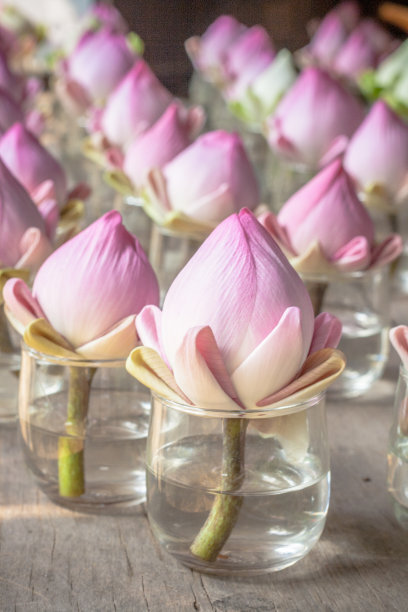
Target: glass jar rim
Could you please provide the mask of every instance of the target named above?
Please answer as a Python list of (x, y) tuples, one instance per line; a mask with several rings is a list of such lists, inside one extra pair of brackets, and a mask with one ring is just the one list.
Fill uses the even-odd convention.
[(152, 398), (156, 399), (164, 404), (168, 407), (182, 412), (204, 417), (217, 418), (263, 419), (274, 416), (277, 417), (292, 414), (306, 410), (324, 401), (326, 394), (326, 389), (303, 401), (284, 403), (285, 399), (281, 400), (274, 405), (263, 407), (259, 407), (255, 410), (245, 409), (230, 410), (223, 408), (205, 408), (195, 405), (191, 405), (167, 399), (152, 391)]
[(381, 266), (376, 266), (362, 270), (348, 271), (350, 272), (335, 271), (331, 274), (323, 273), (312, 273), (308, 274), (300, 273), (299, 274), (304, 282), (328, 282), (335, 280), (342, 281), (362, 279), (379, 272), (383, 272), (387, 270), (388, 264)]
[(126, 358), (118, 359), (87, 359), (80, 356), (76, 359), (67, 357), (60, 357), (46, 353), (41, 352), (28, 345), (21, 339), (21, 350), (39, 361), (44, 361), (50, 364), (61, 366), (78, 367), (93, 367), (97, 368), (106, 367), (117, 368), (121, 367), (125, 368)]

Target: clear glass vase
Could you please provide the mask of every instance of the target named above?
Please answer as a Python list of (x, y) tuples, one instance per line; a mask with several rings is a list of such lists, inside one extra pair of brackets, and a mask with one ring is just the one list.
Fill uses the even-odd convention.
[(308, 401), (269, 410), (225, 412), (178, 404), (153, 396), (147, 452), (147, 510), (153, 532), (164, 549), (185, 565), (205, 573), (256, 574), (280, 570), (296, 562), (306, 555), (318, 540), (324, 528), (330, 493), (329, 455), (327, 439), (324, 398), (323, 393)]
[(16, 333), (9, 323), (4, 313), (3, 306), (0, 305), (0, 425), (13, 423), (17, 420), (18, 410), (18, 390), (20, 366), (20, 338)]
[(125, 361), (81, 361), (58, 358), (39, 353), (23, 344), (22, 353), (19, 400), (19, 419), (26, 462), (41, 490), (53, 501), (61, 505), (81, 511), (110, 512), (145, 502), (145, 452), (150, 410), (149, 391), (125, 372)]
[(328, 394), (330, 398), (337, 399), (360, 396), (370, 389), (373, 383), (382, 376), (387, 362), (389, 351), (388, 333), (390, 322), (389, 267), (385, 266), (377, 269), (328, 276), (320, 275), (302, 277), (309, 291), (316, 315), (321, 312), (326, 311), (338, 317), (343, 326), (341, 339), (338, 348), (346, 355), (346, 367), (341, 376), (329, 387)]
[(394, 404), (394, 417), (389, 437), (387, 482), (388, 490), (394, 501), (397, 507), (397, 515), (400, 520), (403, 516), (408, 528), (408, 371), (401, 365), (400, 369)]

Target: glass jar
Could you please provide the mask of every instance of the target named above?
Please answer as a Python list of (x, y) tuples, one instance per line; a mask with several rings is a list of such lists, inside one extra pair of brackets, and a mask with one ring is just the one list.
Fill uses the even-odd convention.
[(408, 517), (408, 372), (402, 365), (400, 369), (394, 405), (394, 418), (389, 437), (388, 462), (388, 469), (387, 480), (388, 490), (394, 501), (398, 506), (400, 511), (397, 513), (399, 517), (404, 516), (407, 521)]
[(332, 399), (350, 398), (360, 396), (370, 389), (373, 383), (382, 376), (387, 362), (389, 351), (388, 333), (390, 321), (389, 266), (385, 266), (366, 271), (339, 274), (331, 276), (317, 275), (302, 276), (311, 296), (316, 315), (324, 311), (335, 315), (342, 322), (342, 335), (338, 348), (346, 355), (346, 367), (342, 374), (329, 388), (328, 396)]
[(194, 254), (201, 244), (203, 240), (193, 235), (183, 234), (172, 231), (152, 223), (149, 251), (149, 259), (158, 279), (160, 289), (161, 301), (175, 278), (180, 271)]
[(2, 305), (0, 305), (0, 425), (11, 423), (17, 421), (18, 407), (18, 386), (20, 367), (20, 338), (9, 323), (5, 315), (4, 310)]
[(291, 565), (306, 555), (318, 540), (324, 528), (330, 493), (329, 455), (326, 426), (324, 393), (302, 403), (283, 405), (279, 408), (250, 411), (225, 412), (178, 404), (153, 395), (147, 451), (147, 506), (149, 521), (156, 537), (165, 550), (189, 567), (206, 573), (255, 574), (279, 570)]
[(109, 512), (145, 502), (145, 453), (150, 407), (149, 391), (125, 371), (125, 361), (81, 361), (55, 357), (39, 353), (23, 344), (22, 351), (19, 402), (19, 418), (25, 459), (39, 487), (52, 501), (75, 510), (86, 511)]

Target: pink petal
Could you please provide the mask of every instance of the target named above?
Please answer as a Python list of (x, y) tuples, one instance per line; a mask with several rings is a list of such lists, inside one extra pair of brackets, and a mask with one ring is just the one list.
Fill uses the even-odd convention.
[(344, 271), (361, 270), (367, 268), (370, 263), (371, 257), (371, 248), (369, 243), (364, 236), (358, 236), (350, 240), (350, 241), (335, 252), (331, 259), (335, 263), (338, 268)]
[(30, 190), (30, 195), (37, 206), (44, 200), (55, 200), (56, 197), (55, 188), (53, 181), (48, 179), (37, 185), (34, 189)]
[(231, 377), (242, 403), (249, 409), (256, 409), (256, 402), (274, 393), (287, 384), (295, 377), (302, 365), (307, 355), (309, 345), (305, 343), (301, 323), (301, 316), (299, 308), (288, 307), (278, 324), (270, 333), (239, 366), (233, 373)]
[(297, 255), (290, 243), (289, 237), (285, 228), (281, 226), (277, 217), (271, 212), (266, 212), (257, 217), (258, 221), (262, 224), (275, 241), (286, 251), (294, 255)]
[(53, 248), (51, 243), (45, 234), (38, 228), (33, 227), (26, 230), (20, 242), (20, 250), (22, 254), (15, 267), (22, 268), (28, 267), (32, 271), (36, 271), (52, 252)]
[(135, 325), (135, 316), (131, 315), (122, 320), (104, 335), (96, 339), (77, 348), (76, 352), (84, 357), (88, 359), (125, 359), (129, 354), (132, 349), (136, 347), (138, 340)]
[(405, 368), (408, 369), (408, 327), (404, 325), (400, 325), (391, 329), (389, 333), (390, 340), (395, 349), (400, 357)]
[(45, 199), (38, 204), (38, 208), (40, 213), (44, 220), (46, 229), (47, 236), (51, 239), (54, 238), (59, 219), (59, 208), (57, 203), (55, 199)]
[(389, 236), (380, 244), (373, 248), (371, 255), (371, 263), (370, 267), (385, 265), (393, 261), (402, 253), (403, 247), (403, 241), (401, 236), (397, 234)]
[(68, 193), (68, 199), (74, 199), (85, 200), (89, 197), (92, 192), (92, 190), (89, 186), (89, 185), (83, 182), (76, 184), (76, 186)]
[(30, 290), (24, 281), (20, 279), (10, 279), (5, 285), (3, 291), (3, 295), (6, 306), (11, 312), (14, 318), (18, 321), (25, 327), (34, 320), (40, 318), (46, 318), (37, 300), (32, 295)]
[(154, 305), (146, 305), (136, 317), (136, 327), (138, 335), (143, 345), (153, 349), (160, 355), (167, 365), (169, 365), (163, 349), (161, 337), (162, 313), (158, 307)]
[(313, 337), (309, 352), (311, 354), (323, 348), (336, 348), (340, 340), (342, 332), (342, 325), (338, 318), (326, 312), (322, 312), (316, 317)]
[[(197, 338), (203, 328), (197, 327), (189, 330), (183, 339), (179, 349), (176, 354), (174, 362), (174, 374), (176, 382), (181, 389), (190, 399), (196, 405), (205, 409), (211, 409), (236, 410), (240, 408), (224, 390), (211, 370), (209, 365), (206, 361), (205, 356), (199, 350)], [(213, 364), (217, 372), (219, 372), (217, 366)]]

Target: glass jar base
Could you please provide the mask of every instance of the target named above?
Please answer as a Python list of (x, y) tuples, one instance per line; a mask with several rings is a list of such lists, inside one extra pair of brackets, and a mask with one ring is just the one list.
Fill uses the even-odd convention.
[(130, 487), (123, 487), (122, 490), (111, 488), (107, 485), (105, 490), (102, 490), (100, 486), (87, 486), (86, 492), (82, 495), (78, 497), (64, 497), (59, 494), (58, 483), (50, 483), (44, 484), (37, 480), (37, 484), (44, 494), (54, 503), (58, 505), (74, 511), (92, 514), (120, 514), (129, 509), (142, 504), (146, 501), (146, 495), (145, 478), (143, 473), (139, 486), (136, 485), (130, 492)]
[(256, 550), (248, 546), (248, 542), (243, 540), (241, 548), (238, 541), (233, 543), (234, 549), (227, 544), (215, 562), (206, 562), (193, 555), (188, 549), (191, 542), (183, 541), (176, 542), (170, 538), (166, 538), (153, 520), (149, 517), (150, 525), (155, 536), (165, 551), (185, 566), (202, 573), (217, 575), (260, 575), (280, 571), (296, 563), (308, 554), (319, 539), (324, 528), (325, 520), (322, 520), (320, 524), (315, 526), (313, 537), (308, 533), (306, 540), (303, 533), (303, 543), (301, 534), (291, 542), (283, 543), (279, 546), (264, 544), (263, 546), (259, 545)]

